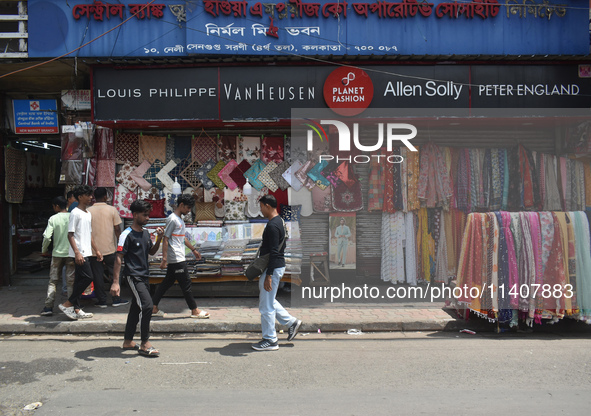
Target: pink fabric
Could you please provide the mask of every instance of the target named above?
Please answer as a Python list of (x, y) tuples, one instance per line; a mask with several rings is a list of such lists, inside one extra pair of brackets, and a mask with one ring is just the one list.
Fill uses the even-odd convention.
[(148, 191), (151, 189), (152, 185), (147, 181), (143, 178), (144, 175), (151, 166), (151, 164), (145, 159), (136, 169), (134, 169), (130, 175), (131, 179), (137, 183), (144, 191)]
[(110, 160), (100, 160), (100, 158), (97, 162), (96, 179), (96, 187), (115, 187), (115, 174), (116, 164), (114, 159)]
[(238, 165), (237, 161), (232, 159), (228, 161), (226, 165), (218, 174), (218, 176), (231, 191), (235, 190), (238, 186), (234, 180), (229, 176), (232, 172)]

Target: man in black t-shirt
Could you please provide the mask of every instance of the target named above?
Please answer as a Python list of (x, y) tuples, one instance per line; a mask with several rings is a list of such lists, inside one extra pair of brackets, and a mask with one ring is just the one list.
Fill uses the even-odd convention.
[[(115, 297), (120, 295), (119, 277), (123, 258), (125, 262), (124, 274), (127, 278), (130, 287), (133, 293), (132, 303), (128, 315), (124, 338), (123, 349), (128, 350), (138, 350), (139, 354), (151, 357), (159, 357), (159, 351), (154, 348), (149, 341), (150, 323), (153, 306), (149, 288), (149, 273), (148, 254), (153, 255), (158, 251), (163, 235), (163, 229), (159, 227), (156, 231), (157, 235), (156, 244), (152, 243), (149, 232), (142, 227), (147, 224), (152, 206), (145, 200), (136, 200), (131, 204), (130, 209), (133, 215), (133, 225), (124, 230), (119, 239), (113, 273), (113, 283), (111, 287), (111, 295)], [(140, 322), (140, 332), (141, 346), (132, 341), (138, 322)]]
[(256, 351), (270, 351), (279, 349), (275, 326), (276, 318), (280, 324), (288, 326), (288, 341), (293, 340), (297, 334), (301, 325), (301, 321), (290, 315), (280, 303), (275, 299), (280, 281), (285, 271), (285, 260), (284, 255), (286, 235), (284, 220), (277, 213), (277, 199), (271, 195), (265, 195), (260, 200), (261, 212), (269, 221), (263, 233), (263, 238), (259, 255), (269, 254), (269, 261), (267, 267), (259, 279), (259, 310), (261, 314), (262, 340), (251, 347)]

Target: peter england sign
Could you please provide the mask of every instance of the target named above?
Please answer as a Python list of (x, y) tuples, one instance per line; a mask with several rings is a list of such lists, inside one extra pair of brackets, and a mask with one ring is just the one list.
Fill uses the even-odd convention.
[[(82, 40), (98, 39), (76, 52), (78, 57), (170, 57), (206, 54), (247, 55), (438, 55), (442, 54), (509, 55), (587, 55), (589, 51), (589, 0), (471, 0), (461, 1), (437, 0), (402, 0), (394, 2), (381, 0), (353, 1), (322, 0), (318, 1), (288, 0), (281, 2), (210, 0), (183, 2), (176, 0), (157, 0), (153, 3), (110, 2), (87, 0), (29, 0), (29, 57), (48, 57), (59, 56), (78, 48)], [(122, 27), (104, 34), (122, 23)]]
[(136, 69), (123, 70), (96, 66), (93, 71), (94, 119), (99, 121), (184, 120), (247, 121), (282, 119), (290, 119), (292, 108), (330, 108), (338, 115), (356, 115), (349, 109), (387, 108), (591, 108), (591, 78), (579, 78), (578, 65), (536, 66), (515, 65), (509, 66), (375, 66), (359, 68), (333, 66), (184, 68)]

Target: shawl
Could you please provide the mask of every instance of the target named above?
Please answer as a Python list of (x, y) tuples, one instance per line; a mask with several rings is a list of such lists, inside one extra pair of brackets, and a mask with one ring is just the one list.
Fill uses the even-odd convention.
[(405, 215), (405, 256), (406, 278), (406, 283), (415, 286), (417, 283), (417, 260), (415, 232), (415, 214), (411, 212), (407, 212)]
[(590, 164), (589, 162), (584, 164), (584, 172), (585, 194), (585, 205), (587, 210), (591, 210), (591, 162)]
[(403, 243), (406, 228), (405, 227), (404, 213), (400, 212), (394, 213), (382, 213), (382, 234), (381, 238), (382, 246), (381, 273), (381, 280), (388, 281), (394, 283), (404, 283), (405, 277)]
[(568, 262), (569, 282), (572, 286), (573, 292), (576, 296), (571, 299), (572, 305), (572, 314), (577, 314), (580, 308), (579, 299), (580, 294), (578, 285), (579, 281), (577, 278), (578, 273), (576, 257), (576, 232), (574, 226), (574, 219), (572, 213), (564, 213), (566, 220), (568, 240)]
[(423, 203), (429, 208), (433, 208), (437, 206), (442, 206), (447, 210), (449, 206), (452, 195), (452, 188), (449, 173), (446, 168), (444, 159), (442, 153), (437, 145), (433, 143), (428, 143), (421, 148), (420, 159), (420, 169), (419, 185), (417, 194), (419, 199)]
[(533, 282), (530, 286), (529, 316), (535, 318), (537, 322), (541, 323), (541, 315), (535, 316), (536, 307), (536, 295), (541, 297), (541, 293), (536, 293), (533, 283), (540, 285), (539, 288), (543, 283), (543, 274), (542, 251), (542, 239), (539, 215), (537, 212), (530, 212), (526, 214), (528, 218), (532, 242), (533, 256), (535, 265), (534, 274), (532, 277)]
[(557, 211), (562, 209), (562, 205), (560, 195), (556, 173), (556, 157), (551, 155), (544, 155), (545, 163), (544, 162), (545, 179), (544, 210), (553, 211)]
[(482, 208), (488, 209), (490, 206), (491, 195), (493, 191), (492, 188), (492, 162), (491, 149), (484, 149), (484, 153), (482, 169)]
[(510, 178), (509, 173), (509, 167), (508, 160), (507, 149), (500, 149), (501, 158), (504, 169), (502, 170), (503, 174), (503, 186), (502, 209), (506, 210), (508, 205), (509, 181)]
[(419, 147), (416, 147), (418, 151), (414, 152), (407, 152), (406, 166), (407, 170), (407, 210), (410, 211), (418, 210), (420, 207), (420, 202), (417, 195), (418, 191), (418, 183), (420, 174), (419, 165), (420, 158)]
[(383, 207), (384, 199), (385, 173), (386, 169), (384, 168), (384, 164), (379, 162), (377, 158), (372, 158), (370, 162), (370, 168), (368, 192), (368, 211), (381, 211)]
[[(402, 195), (401, 167), (399, 163), (392, 163), (393, 183), (393, 203), (395, 211), (404, 210), (404, 205)], [(400, 148), (394, 148), (392, 153), (396, 156), (401, 156)]]
[[(568, 236), (567, 215), (562, 212), (558, 213), (553, 213), (554, 218), (557, 223), (562, 247), (562, 255), (563, 265), (565, 284), (570, 284), (569, 255), (569, 243)], [(576, 298), (565, 298), (565, 314), (569, 315), (573, 315), (573, 299), (576, 305)]]
[(502, 323), (510, 323), (512, 319), (512, 312), (510, 307), (510, 303), (508, 295), (509, 281), (509, 269), (510, 265), (508, 248), (506, 236), (507, 226), (506, 222), (503, 220), (503, 216), (501, 212), (497, 211), (495, 213), (497, 223), (499, 227), (498, 261), (498, 284), (501, 289), (500, 293), (497, 294), (498, 298), (498, 305), (499, 311), (498, 320)]
[(522, 181), (520, 171), (519, 151), (519, 147), (515, 146), (508, 150), (508, 177), (512, 179), (509, 181), (507, 207), (511, 211), (519, 211), (522, 207), (521, 197), (522, 191)]
[(404, 212), (408, 212), (408, 197), (407, 193), (408, 185), (407, 164), (405, 162), (407, 155), (410, 151), (405, 147), (401, 147), (400, 149), (403, 162), (399, 164), (400, 169), (401, 181), (402, 208)]
[(422, 208), (418, 212), (418, 226), (419, 230), (417, 234), (417, 240), (418, 252), (420, 260), (422, 273), (421, 279), (430, 283), (435, 274), (436, 244), (436, 240), (434, 237), (433, 226), (430, 230), (430, 218), (433, 219), (434, 213), (428, 211), (435, 211)]
[[(544, 263), (543, 272), (543, 283), (549, 285), (553, 289), (557, 283), (563, 287), (566, 283), (566, 278), (564, 270), (564, 264), (561, 233), (556, 214), (547, 212), (541, 212), (540, 217), (542, 228), (542, 237), (543, 241), (542, 250), (542, 255)], [(551, 296), (545, 297), (543, 291), (541, 296), (539, 296), (536, 303), (536, 315), (542, 315), (546, 312), (552, 315), (556, 318), (561, 318), (564, 316), (565, 302), (565, 296), (555, 297), (553, 291)]]
[(468, 149), (460, 149), (459, 154), (457, 169), (457, 208), (462, 211), (466, 213), (470, 211), (469, 206), (469, 188), (470, 180), (468, 172), (469, 163), (469, 153)]
[(507, 249), (507, 261), (508, 259), (506, 295), (509, 301), (508, 308), (516, 310), (518, 307), (518, 296), (509, 293), (512, 287), (516, 286), (519, 281), (519, 276), (517, 259), (516, 248), (513, 235), (511, 228), (512, 220), (512, 215), (504, 210), (501, 215), (503, 226), (504, 238)]
[(502, 190), (503, 186), (502, 181), (502, 173), (501, 162), (500, 149), (492, 149), (491, 154), (491, 174), (492, 192), (490, 198), (490, 210), (496, 211), (501, 208), (502, 200)]
[(383, 206), (382, 208), (383, 212), (393, 213), (396, 211), (394, 203), (394, 164), (390, 163), (386, 163), (386, 166), (384, 174), (385, 179), (384, 182), (384, 195)]
[(115, 148), (113, 131), (111, 129), (98, 126), (96, 129), (96, 136), (95, 143), (96, 149), (96, 156), (98, 160), (115, 160)]
[(439, 283), (443, 283), (447, 284), (449, 280), (448, 271), (448, 260), (447, 243), (445, 221), (445, 215), (439, 214), (439, 234), (436, 254), (435, 269), (435, 276), (434, 281)]
[[(536, 271), (536, 264), (534, 256), (534, 248), (529, 219), (527, 213), (520, 211), (519, 216), (522, 234), (521, 255), (521, 260), (519, 264), (520, 268), (519, 293), (519, 310), (523, 312), (530, 312), (531, 290), (521, 290), (521, 287), (531, 289), (535, 283)], [(532, 309), (530, 318), (533, 318), (533, 311)]]
[(484, 244), (485, 229), (484, 218), (482, 214), (473, 213), (468, 215), (462, 241), (462, 247), (458, 266), (457, 283), (457, 287), (465, 288), (458, 299), (459, 302), (467, 305), (470, 309), (479, 314), (481, 313), (481, 296), (470, 296), (476, 294), (470, 289), (478, 287), (478, 295), (486, 282), (486, 275), (483, 271), (483, 267), (486, 262), (483, 256), (486, 252)]
[(591, 253), (590, 244), (589, 223), (586, 215), (582, 212), (575, 212), (570, 215), (574, 220), (576, 252), (576, 271), (577, 293), (577, 303), (579, 308), (580, 320), (591, 322)]

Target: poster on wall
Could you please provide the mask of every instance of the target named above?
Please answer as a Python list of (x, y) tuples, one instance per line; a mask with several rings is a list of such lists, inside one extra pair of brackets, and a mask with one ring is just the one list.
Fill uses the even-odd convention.
[(329, 220), (329, 257), (330, 269), (356, 269), (356, 213), (331, 213)]

